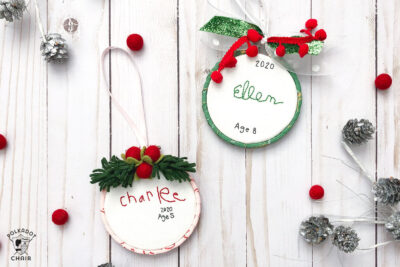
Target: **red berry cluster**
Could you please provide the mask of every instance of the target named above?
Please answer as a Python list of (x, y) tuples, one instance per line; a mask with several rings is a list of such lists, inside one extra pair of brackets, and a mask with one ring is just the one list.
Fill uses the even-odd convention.
[(316, 28), (318, 24), (316, 19), (309, 19), (305, 24), (306, 28), (299, 31), (308, 35), (304, 37), (269, 37), (267, 40), (268, 43), (277, 43), (279, 44), (275, 51), (277, 56), (282, 57), (286, 54), (286, 47), (282, 44), (294, 44), (299, 46), (298, 52), (300, 57), (304, 57), (308, 53), (309, 49), (308, 43), (315, 40), (323, 41), (327, 38), (327, 34), (326, 34), (325, 30), (321, 29), (316, 32), (315, 35), (312, 35), (311, 31)]
[[(142, 179), (146, 179), (151, 177), (153, 169), (152, 162), (156, 162), (160, 159), (161, 155), (160, 149), (158, 146), (152, 145), (144, 149), (144, 153), (139, 147), (134, 146), (129, 148), (126, 152), (125, 157), (126, 159), (131, 158), (135, 159), (138, 163), (137, 164), (136, 173), (137, 177), (141, 178)], [(148, 156), (151, 160), (152, 161), (144, 161), (144, 156)]]
[(246, 50), (246, 54), (250, 57), (255, 57), (258, 53), (258, 49), (256, 45), (251, 45), (250, 41), (254, 43), (258, 42), (264, 37), (254, 29), (249, 29), (246, 36), (240, 37), (231, 47), (226, 53), (219, 64), (218, 70), (214, 71), (211, 75), (212, 80), (217, 83), (221, 83), (223, 78), (221, 71), (225, 68), (232, 68), (236, 66), (237, 61), (234, 55), (235, 51), (240, 48), (243, 44), (247, 43), (248, 48)]

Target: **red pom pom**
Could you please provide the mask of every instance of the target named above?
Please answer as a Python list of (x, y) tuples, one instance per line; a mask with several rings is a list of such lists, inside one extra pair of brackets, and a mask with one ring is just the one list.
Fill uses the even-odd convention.
[(305, 44), (301, 44), (299, 47), (298, 54), (299, 52), (300, 57), (304, 57), (308, 52), (309, 51), (309, 47), (308, 45), (304, 43)]
[(7, 145), (7, 141), (5, 137), (5, 135), (4, 137), (1, 133), (0, 136), (0, 149), (4, 149)]
[(314, 185), (310, 188), (309, 192), (309, 196), (313, 199), (316, 200), (321, 199), (324, 195), (324, 190), (322, 186), (318, 185)]
[(253, 42), (257, 42), (261, 40), (262, 39), (262, 35), (258, 33), (255, 29), (249, 29), (247, 32), (247, 36), (250, 41)]
[(140, 178), (145, 179), (150, 178), (150, 177), (152, 173), (153, 168), (150, 164), (143, 162), (137, 167), (136, 172), (137, 176)]
[(155, 146), (156, 145), (152, 145), (147, 148), (146, 149), (144, 155), (150, 156), (149, 157), (153, 160), (151, 161), (155, 162), (160, 158), (161, 154), (159, 147)]
[(136, 51), (141, 50), (143, 46), (143, 38), (138, 34), (132, 34), (130, 35), (129, 35), (126, 41), (127, 43), (127, 45), (131, 50)]
[(135, 160), (140, 160), (140, 155), (141, 149), (139, 147), (133, 146), (127, 150), (125, 154), (125, 158), (131, 157), (132, 158), (137, 159)]
[(318, 24), (316, 19), (310, 19), (306, 21), (305, 25), (307, 29), (312, 29), (316, 28)]
[(275, 50), (277, 56), (282, 57), (284, 56), (286, 52), (285, 47), (285, 46), (281, 44), (276, 48), (276, 52)]
[(232, 56), (233, 57), (229, 57), (226, 61), (225, 66), (229, 68), (231, 68), (235, 67), (237, 63), (237, 59), (236, 58)]
[(253, 46), (249, 46), (246, 51), (246, 53), (249, 57), (253, 57), (257, 56), (258, 52), (258, 50), (257, 46), (251, 45)]
[(315, 34), (315, 38), (318, 40), (322, 41), (326, 39), (327, 38), (327, 34), (326, 34), (325, 30), (322, 29), (318, 30)]
[(67, 212), (63, 209), (58, 209), (54, 211), (52, 215), (52, 220), (54, 224), (59, 225), (64, 225), (68, 220), (69, 216)]
[(223, 78), (222, 74), (218, 71), (214, 71), (213, 73), (212, 71), (211, 78), (212, 80), (217, 83), (221, 83)]
[(388, 89), (391, 85), (392, 84), (392, 80), (391, 76), (385, 73), (378, 75), (375, 80), (376, 89), (377, 88), (381, 90), (385, 90)]

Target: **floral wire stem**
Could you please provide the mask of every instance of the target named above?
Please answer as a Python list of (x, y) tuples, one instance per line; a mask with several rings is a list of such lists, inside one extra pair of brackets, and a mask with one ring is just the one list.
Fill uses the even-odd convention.
[(36, 17), (39, 30), (43, 41), (46, 41), (45, 33), (44, 32), (43, 25), (41, 21), (39, 9), (37, 2), (37, 0), (33, 0), (33, 1), (35, 8)]
[(372, 176), (366, 169), (362, 163), (360, 161), (355, 155), (355, 154), (351, 148), (348, 145), (345, 141), (342, 141), (342, 143), (347, 153), (352, 157), (355, 162), (359, 167), (362, 171), (365, 176), (373, 183), (375, 182), (375, 181)]

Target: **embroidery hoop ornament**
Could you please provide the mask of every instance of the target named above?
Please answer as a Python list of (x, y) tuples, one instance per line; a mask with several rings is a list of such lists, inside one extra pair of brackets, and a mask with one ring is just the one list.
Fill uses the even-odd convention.
[[(100, 208), (101, 216), (104, 224), (107, 231), (116, 242), (126, 249), (139, 254), (152, 255), (168, 252), (179, 246), (190, 237), (197, 225), (199, 220), (201, 209), (201, 203), (199, 190), (192, 178), (186, 173), (187, 176), (182, 178), (182, 172), (181, 174), (171, 178), (170, 172), (167, 177), (162, 170), (161, 163), (168, 166), (168, 161), (173, 160), (179, 160), (179, 164), (187, 164), (183, 161), (187, 158), (180, 158), (167, 155), (166, 156), (153, 152), (159, 152), (154, 150), (154, 145), (147, 148), (153, 148), (152, 153), (147, 154), (145, 146), (141, 151), (139, 160), (122, 155), (123, 160), (119, 160), (116, 156), (111, 157), (119, 161), (117, 163), (126, 166), (131, 163), (133, 170), (141, 164), (150, 164), (154, 167), (150, 178), (156, 177), (152, 179), (140, 179), (136, 173), (126, 180), (120, 179), (114, 183), (108, 183), (104, 190), (102, 190)], [(154, 235), (158, 232), (166, 230), (168, 231), (167, 235), (161, 237), (157, 236), (156, 239), (164, 245), (148, 248), (127, 242), (127, 239), (132, 239), (132, 234), (122, 237), (115, 232), (122, 229), (115, 229), (117, 218), (110, 218), (106, 216), (110, 213), (119, 215), (128, 213), (126, 211), (121, 213), (116, 207), (113, 211), (108, 208), (115, 206), (115, 194), (119, 200), (119, 193), (114, 193), (121, 188), (127, 194), (131, 195), (139, 194), (136, 189), (142, 193), (142, 198), (146, 193), (149, 204), (151, 200), (149, 194), (139, 190), (148, 190), (149, 185), (153, 187), (157, 186), (157, 196), (160, 202), (159, 206), (156, 197), (151, 205), (145, 206), (158, 211), (161, 204), (160, 192), (158, 190), (158, 186), (166, 185), (171, 187), (171, 194), (176, 201), (176, 197), (189, 200), (185, 204), (174, 206), (176, 214), (183, 214), (184, 218), (177, 221), (170, 222), (165, 228), (156, 229), (152, 228), (150, 232), (143, 228), (134, 228), (141, 225), (148, 228), (155, 225), (154, 221), (158, 221), (157, 217), (149, 217), (146, 211), (141, 215), (145, 214), (144, 221), (140, 216), (141, 214), (127, 214), (134, 218), (134, 225), (129, 221), (128, 229), (122, 222), (119, 226), (126, 232), (140, 233), (142, 239), (139, 243), (147, 243), (142, 241), (148, 239), (152, 242), (155, 240), (149, 237), (150, 233)], [(107, 85), (106, 89), (116, 107), (126, 120), (138, 139), (139, 143), (146, 145), (148, 144), (147, 131), (145, 120), (142, 94), (141, 77), (133, 57), (125, 49), (109, 46), (103, 52), (101, 58), (102, 70), (104, 79), (108, 85), (107, 79), (104, 61), (108, 53), (112, 50), (117, 50), (127, 55), (131, 61), (140, 83), (139, 97), (142, 103), (141, 118), (144, 124), (145, 134), (139, 130), (136, 123), (132, 119), (113, 96)], [(134, 211), (141, 211), (142, 206), (138, 207), (141, 203), (138, 195), (139, 203), (136, 200), (132, 207)], [(95, 169), (91, 175), (93, 184), (100, 181), (93, 181), (93, 175), (102, 174), (103, 169)], [(181, 180), (185, 181), (189, 180), (189, 182), (178, 183), (170, 180)], [(106, 192), (113, 186), (114, 197), (110, 194), (113, 192)], [(175, 223), (180, 228), (176, 231)], [(156, 156), (158, 157), (157, 161), (152, 160)], [(133, 237), (139, 239), (138, 234)], [(173, 206), (170, 202), (167, 206)], [(107, 201), (108, 195), (111, 200)], [(121, 202), (122, 209), (125, 207)], [(178, 190), (180, 194), (175, 195)], [(176, 187), (172, 187), (175, 182)], [(152, 198), (156, 195), (151, 194)], [(158, 167), (158, 171), (154, 170)], [(102, 159), (107, 164), (106, 160)], [(161, 173), (158, 179), (156, 178)], [(116, 172), (120, 175), (120, 172)], [(168, 194), (170, 193), (168, 188)], [(188, 218), (192, 214), (193, 216)]]
[[(220, 72), (220, 62), (218, 62), (211, 71), (207, 78), (202, 91), (202, 108), (207, 121), (212, 130), (221, 138), (225, 141), (229, 143), (240, 147), (247, 148), (256, 148), (266, 146), (273, 143), (277, 141), (287, 134), (291, 130), (298, 118), (301, 110), (302, 99), (301, 86), (296, 74), (288, 72), (293, 80), (294, 84), (296, 88), (297, 96), (297, 101), (295, 110), (293, 115), (290, 121), (283, 129), (273, 136), (265, 140), (254, 142), (248, 142), (239, 141), (231, 137), (230, 137), (218, 128), (210, 113), (208, 105), (208, 91), (210, 83), (214, 82), (212, 78), (213, 73)], [(234, 57), (242, 56), (246, 56), (246, 50), (241, 50), (234, 52)], [(231, 57), (228, 55), (221, 60), (225, 58), (229, 59)], [(223, 68), (231, 68), (233, 67), (226, 66)], [(278, 69), (281, 66), (277, 65)], [(217, 88), (212, 88), (217, 90)], [(222, 78), (221, 81), (223, 83)]]

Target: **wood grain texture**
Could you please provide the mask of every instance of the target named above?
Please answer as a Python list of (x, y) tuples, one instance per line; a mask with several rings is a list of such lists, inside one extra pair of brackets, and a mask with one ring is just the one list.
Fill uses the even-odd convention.
[[(14, 250), (6, 235), (11, 229), (27, 226), (38, 235), (28, 248), (32, 259), (29, 266), (96, 266), (111, 259), (115, 266), (164, 266), (168, 267), (191, 266), (326, 267), (335, 266), (395, 267), (400, 263), (397, 244), (350, 255), (340, 253), (328, 242), (320, 247), (311, 247), (298, 237), (298, 227), (301, 221), (312, 214), (320, 214), (357, 216), (373, 212), (374, 205), (359, 199), (355, 194), (364, 194), (372, 198), (370, 185), (360, 173), (344, 164), (354, 165), (340, 145), (342, 126), (351, 118), (367, 118), (378, 126), (377, 138), (354, 150), (370, 171), (378, 177), (399, 176), (399, 95), (398, 91), (400, 42), (398, 31), (400, 4), (395, 0), (320, 1), (316, 0), (239, 0), (245, 9), (273, 34), (292, 34), (309, 18), (314, 16), (328, 33), (328, 40), (339, 43), (335, 57), (329, 57), (329, 64), (336, 66), (334, 74), (324, 77), (299, 76), (303, 94), (302, 112), (295, 126), (286, 137), (269, 147), (245, 150), (228, 144), (215, 135), (209, 127), (201, 109), (201, 92), (207, 72), (224, 54), (204, 44), (199, 28), (214, 14), (236, 14), (238, 18), (249, 19), (232, 0), (212, 0), (219, 12), (203, 1), (170, 0), (166, 1), (110, 0), (95, 1), (47, 0), (39, 3), (43, 21), (49, 32), (59, 32), (66, 38), (70, 47), (71, 59), (66, 65), (45, 65), (39, 53), (40, 40), (32, 6), (21, 22), (0, 24), (0, 132), (6, 134), (11, 145), (0, 153), (0, 266), (27, 266), (24, 262), (14, 263), (9, 260)], [(140, 33), (146, 42), (143, 50), (133, 54), (142, 74), (145, 108), (150, 144), (160, 144), (165, 153), (178, 154), (196, 162), (198, 171), (194, 176), (202, 197), (202, 216), (197, 229), (184, 245), (170, 253), (151, 257), (132, 253), (122, 248), (106, 234), (99, 215), (99, 193), (96, 186), (89, 184), (89, 172), (98, 166), (102, 157), (120, 153), (137, 142), (131, 128), (110, 102), (100, 70), (100, 54), (109, 44), (125, 47), (125, 40), (129, 33)], [(113, 51), (110, 64), (112, 92), (133, 118), (140, 112), (140, 100), (137, 96), (138, 80), (133, 74), (129, 59)], [(355, 224), (361, 238), (360, 247), (368, 247), (391, 238), (380, 226)], [(393, 76), (394, 83), (388, 91), (378, 93), (373, 86), (374, 75), (385, 71)], [(72, 219), (63, 228), (51, 223), (51, 213), (58, 208), (66, 208)], [(311, 184), (321, 184), (326, 188), (324, 203), (311, 202), (307, 193)], [(76, 32), (67, 33), (62, 25), (67, 18), (75, 18), (79, 24)]]
[[(100, 218), (99, 207), (100, 193), (97, 188), (90, 184), (88, 176), (94, 168), (99, 166), (100, 159), (109, 153), (109, 119), (108, 96), (105, 92), (101, 73), (99, 55), (104, 47), (108, 45), (108, 6), (106, 1), (95, 3), (91, 1), (83, 3), (75, 1), (49, 1), (48, 12), (48, 32), (57, 32), (63, 34), (69, 45), (70, 59), (66, 64), (60, 65), (49, 64), (47, 81), (48, 95), (48, 178), (48, 212), (47, 216), (49, 237), (47, 241), (48, 259), (48, 266), (96, 266), (107, 261), (109, 252), (108, 236), (105, 232)], [(70, 220), (65, 226), (60, 227), (53, 224), (50, 220), (51, 212), (59, 208), (64, 208), (69, 212)], [(79, 24), (76, 32), (67, 33), (64, 28), (64, 21), (71, 17), (77, 20)], [(89, 9), (91, 14), (87, 14)]]
[[(399, 102), (400, 97), (399, 90), (399, 85), (396, 81), (400, 76), (400, 62), (399, 58), (400, 52), (400, 37), (395, 30), (400, 24), (399, 18), (400, 14), (399, 10), (400, 4), (398, 1), (386, 1), (384, 2), (378, 1), (377, 11), (377, 74), (383, 73), (387, 73), (391, 75), (394, 81), (390, 89), (386, 91), (378, 91), (377, 94), (377, 119), (378, 123), (377, 128), (377, 177), (399, 177), (400, 174), (399, 163), (400, 148), (399, 143), (399, 114), (400, 109)], [(400, 264), (400, 258), (398, 252), (400, 248), (400, 244), (392, 244), (378, 249), (377, 254), (377, 262), (379, 267), (392, 266), (396, 266)], [(378, 242), (384, 242), (392, 239), (391, 235), (386, 232), (382, 226), (378, 230)]]

